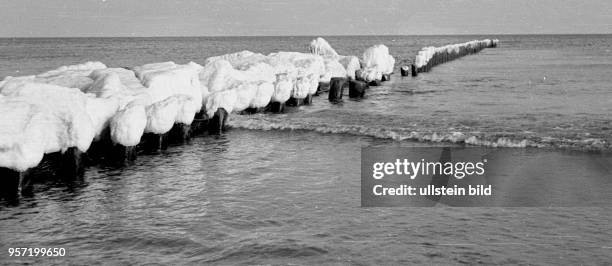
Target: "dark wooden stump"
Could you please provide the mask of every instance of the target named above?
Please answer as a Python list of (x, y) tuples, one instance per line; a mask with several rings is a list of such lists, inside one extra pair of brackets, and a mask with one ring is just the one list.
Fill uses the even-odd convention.
[(308, 94), (306, 98), (304, 99), (303, 104), (306, 105), (311, 105), (313, 101), (313, 96), (312, 94)]
[(271, 102), (269, 105), (269, 110), (273, 113), (283, 113), (285, 108), (285, 103), (275, 102)]
[(228, 112), (223, 108), (218, 108), (214, 115), (210, 120), (208, 126), (208, 130), (209, 134), (214, 135), (218, 135), (222, 133), (222, 132), (226, 130), (226, 124), (228, 116)]
[(19, 191), (20, 179), (21, 175), (20, 172), (11, 169), (0, 167), (0, 198), (4, 198), (8, 201), (13, 201), (19, 198)]
[(364, 97), (366, 89), (368, 88), (368, 84), (362, 81), (351, 80), (350, 82), (349, 80), (349, 97), (352, 98), (360, 98)]
[(347, 83), (347, 79), (345, 78), (335, 77), (331, 79), (330, 84), (330, 88), (329, 92), (328, 99), (331, 102), (338, 102), (342, 100), (342, 96), (344, 91), (344, 88), (348, 85)]

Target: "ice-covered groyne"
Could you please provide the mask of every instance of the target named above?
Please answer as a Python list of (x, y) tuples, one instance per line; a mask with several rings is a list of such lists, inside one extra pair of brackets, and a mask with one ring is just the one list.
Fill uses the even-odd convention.
[(139, 144), (143, 134), (166, 134), (176, 124), (191, 124), (196, 113), (200, 111), (202, 104), (202, 91), (207, 91), (199, 83), (198, 73), (202, 67), (194, 63), (179, 65), (170, 62), (136, 67), (134, 71), (121, 68), (107, 68), (104, 64), (97, 62), (88, 63), (63, 67), (37, 75), (20, 77), (7, 77), (0, 84), (2, 114), (0, 121), (3, 129), (0, 134), (0, 167), (22, 172), (39, 164), (45, 154), (58, 153), (84, 153), (90, 151), (90, 147), (98, 142), (130, 148)]
[[(202, 65), (194, 62), (183, 64), (164, 62), (121, 68), (109, 67), (99, 61), (65, 66), (36, 75), (4, 78), (0, 83), (0, 174), (2, 181), (9, 180), (9, 190), (14, 191), (14, 184), (19, 185), (32, 169), (51, 160), (63, 177), (77, 176), (83, 172), (84, 159), (103, 160), (122, 162), (135, 159), (137, 152), (162, 150), (168, 143), (185, 141), (189, 136), (205, 132), (216, 134), (222, 131), (230, 113), (244, 114), (265, 111), (282, 112), (285, 106), (308, 104), (321, 88), (321, 83), (334, 84), (341, 89), (349, 85), (357, 89), (348, 94), (358, 97), (363, 95), (366, 84), (356, 74), (361, 71), (375, 75), (392, 73), (387, 47), (378, 46), (367, 49), (361, 62), (356, 56), (339, 56), (323, 38), (316, 38), (311, 44), (309, 52), (276, 52), (266, 55), (249, 51), (243, 51), (207, 58)], [(336, 97), (342, 97), (341, 90), (335, 92)]]
[(390, 76), (393, 72), (395, 63), (394, 57), (390, 55), (388, 47), (382, 44), (380, 44), (368, 48), (364, 53), (361, 61), (362, 69), (358, 72), (357, 77), (358, 79), (363, 80), (369, 83), (377, 84), (378, 82), (390, 80)]
[(463, 43), (446, 45), (439, 47), (425, 47), (420, 50), (416, 56), (413, 66), (408, 66), (402, 67), (402, 75), (408, 75), (409, 71), (412, 76), (415, 76), (419, 73), (430, 71), (434, 66), (471, 54), (477, 53), (486, 48), (496, 48), (500, 40), (494, 39), (486, 39), (484, 40), (476, 40)]
[[(320, 90), (324, 91), (329, 90), (329, 100), (332, 102), (340, 102), (346, 88), (349, 92), (349, 97), (356, 98), (363, 97), (367, 88), (371, 85), (379, 85), (383, 81), (388, 81), (394, 69), (395, 59), (389, 53), (388, 47), (382, 44), (377, 45), (367, 48), (360, 59), (355, 56), (343, 56), (338, 54), (324, 38), (316, 38), (310, 44), (310, 52), (322, 56), (325, 61), (326, 71), (329, 75), (319, 83)], [(341, 70), (340, 66), (344, 67), (346, 74)]]

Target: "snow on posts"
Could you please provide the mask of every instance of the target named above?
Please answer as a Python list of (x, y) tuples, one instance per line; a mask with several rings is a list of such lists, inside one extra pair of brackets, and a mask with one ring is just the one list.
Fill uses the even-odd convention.
[(147, 93), (151, 96), (152, 102), (161, 101), (169, 97), (176, 95), (185, 95), (190, 97), (183, 97), (180, 101), (180, 105), (185, 105), (181, 110), (186, 113), (182, 117), (191, 117), (184, 119), (188, 121), (177, 121), (190, 124), (196, 112), (200, 110), (202, 105), (202, 84), (200, 83), (199, 74), (204, 67), (192, 62), (184, 65), (178, 65), (171, 62), (164, 62), (166, 63), (149, 64), (134, 68), (136, 75), (147, 89)]
[(97, 133), (89, 113), (87, 106), (89, 101), (88, 96), (77, 89), (73, 88), (67, 88), (48, 84), (34, 83), (26, 83), (16, 87), (12, 92), (2, 91), (7, 97), (5, 98), (17, 97), (23, 99), (27, 102), (36, 105), (41, 108), (43, 112), (48, 112), (50, 116), (55, 116), (56, 118), (44, 123), (49, 128), (45, 131), (50, 133), (47, 137), (45, 153), (64, 151), (70, 147), (78, 147), (81, 151), (86, 152)]
[(382, 74), (392, 74), (394, 68), (395, 60), (389, 53), (388, 47), (382, 44), (378, 44), (368, 48), (364, 53), (362, 58), (361, 65), (360, 79), (365, 81), (369, 83), (373, 82), (378, 84), (382, 79)]
[(263, 112), (270, 102), (274, 93), (274, 84), (267, 82), (261, 81), (255, 83), (257, 89), (254, 97), (249, 106), (245, 111), (245, 113), (252, 114), (256, 113)]
[(265, 60), (265, 56), (259, 53), (255, 53), (247, 50), (242, 51), (233, 53), (210, 57), (205, 60), (204, 64), (205, 66), (219, 60), (223, 60), (229, 62), (232, 67), (239, 69), (243, 65), (247, 65), (256, 62), (260, 62)]
[(493, 39), (493, 41), (492, 39), (489, 47), (492, 48), (497, 48), (498, 44), (499, 44), (499, 40), (497, 39)]
[(348, 77), (347, 72), (343, 65), (338, 61), (334, 59), (331, 59), (325, 58), (323, 62), (324, 62), (324, 70), (323, 74), (320, 79), (320, 81), (327, 82), (329, 82), (332, 77)]
[(180, 108), (180, 101), (178, 96), (171, 96), (162, 101), (156, 102), (146, 107), (147, 122), (142, 139), (143, 143), (141, 143), (144, 149), (148, 151), (155, 151), (167, 148), (166, 134), (173, 126), (176, 120), (177, 114)]
[[(275, 90), (274, 84), (278, 79), (274, 72), (281, 71), (285, 67), (268, 64), (268, 59), (262, 55), (252, 53), (244, 50), (243, 52), (220, 56), (213, 58), (209, 58), (200, 76), (201, 81), (210, 88), (211, 94), (205, 97), (207, 99), (205, 105), (208, 117), (213, 117), (219, 107), (223, 107), (227, 113), (234, 111), (248, 113), (260, 111), (272, 100), (280, 100), (285, 101), (289, 98), (291, 91), (290, 87), (285, 86), (277, 87), (278, 91)], [(233, 94), (219, 94), (223, 91), (233, 91)], [(235, 62), (231, 63), (223, 58), (229, 58)], [(236, 99), (230, 99), (227, 97), (233, 97)], [(230, 102), (234, 106), (229, 106)], [(287, 99), (278, 99), (287, 97)]]
[(274, 92), (272, 95), (270, 105), (272, 113), (279, 113), (283, 112), (286, 100), (287, 101), (290, 97), (294, 86), (294, 82), (290, 79), (292, 78), (287, 74), (283, 73), (284, 74), (277, 74), (277, 78), (274, 87)]
[(136, 151), (135, 147), (140, 143), (142, 136), (147, 125), (147, 115), (145, 110), (145, 106), (136, 102), (132, 102), (115, 114), (111, 120), (110, 125), (110, 134), (113, 145), (110, 152), (109, 157), (121, 162), (128, 160), (134, 160), (136, 156)]
[[(322, 57), (327, 61), (335, 61), (339, 63), (343, 66), (345, 72), (347, 77), (351, 79), (355, 79), (355, 72), (362, 67), (361, 66), (358, 58), (354, 56), (342, 56), (337, 53), (331, 46), (327, 41), (320, 37), (319, 37), (310, 42), (310, 52), (313, 54), (318, 55)], [(338, 72), (333, 68), (328, 67), (329, 63), (326, 61), (326, 72), (330, 74), (329, 78), (323, 78), (323, 82), (329, 82), (330, 77), (344, 77), (341, 72)]]
[(148, 92), (148, 88), (144, 87), (133, 71), (122, 68), (107, 68), (93, 71), (90, 76), (94, 81), (92, 85), (84, 91), (94, 94), (99, 98), (113, 99), (117, 102), (118, 106), (116, 111), (109, 120), (107, 129), (108, 133), (103, 134), (103, 136), (92, 144), (91, 155), (89, 151), (87, 155), (99, 156), (113, 163), (118, 162), (123, 163), (126, 161), (135, 159), (136, 155), (136, 146), (140, 141), (147, 123), (147, 119), (145, 107), (151, 104), (151, 96)]
[[(313, 94), (308, 96), (305, 100), (305, 104), (310, 104), (313, 95), (317, 96), (320, 93), (329, 91), (330, 87), (330, 81), (332, 77), (341, 77), (345, 76), (351, 79), (355, 79), (355, 72), (361, 68), (358, 57), (352, 56), (340, 56), (331, 46), (327, 41), (320, 37), (316, 38), (310, 44), (310, 52), (313, 54), (318, 55), (324, 58), (325, 72), (319, 81)], [(343, 70), (336, 64), (334, 62), (339, 63)]]
[(411, 69), (411, 66), (402, 66), (400, 69), (401, 76), (409, 76), (411, 72), (410, 73)]
[[(2, 99), (17, 99), (36, 106), (45, 115), (45, 119), (40, 123), (44, 129), (39, 129), (43, 135), (39, 137), (39, 141), (36, 155), (27, 155), (41, 158), (35, 161), (37, 165), (42, 158), (42, 153), (63, 153), (58, 160), (59, 172), (66, 177), (73, 175), (81, 175), (84, 166), (80, 155), (88, 150), (97, 133), (95, 129), (101, 127), (95, 124), (106, 122), (95, 119), (92, 123), (92, 117), (89, 113), (93, 110), (95, 114), (102, 113), (94, 108), (88, 108), (88, 104), (95, 100), (84, 94), (79, 89), (60, 87), (55, 85), (36, 83), (25, 83), (14, 87), (10, 91), (3, 90), (2, 93), (9, 95)], [(25, 166), (29, 168), (34, 166), (33, 161), (27, 160), (33, 164), (22, 165), (21, 172)]]
[(315, 93), (319, 81), (328, 81), (325, 79), (337, 76), (345, 77), (346, 73), (343, 67), (337, 61), (329, 60), (325, 61), (322, 57), (316, 55), (302, 54), (300, 58), (294, 59), (291, 61), (295, 66), (297, 72), (295, 76), (294, 76), (298, 85), (297, 78), (302, 78), (300, 85), (299, 90), (295, 91), (292, 96), (298, 98), (304, 98), (309, 93)]
[[(147, 107), (148, 123), (144, 133), (151, 133), (146, 135), (144, 148), (150, 150), (165, 149), (169, 143), (183, 143), (189, 136), (189, 130), (195, 116), (202, 108), (203, 96), (208, 91), (201, 85), (199, 75), (203, 67), (193, 62), (183, 65), (178, 65), (171, 62), (149, 64), (134, 68), (137, 77), (139, 77), (147, 89), (147, 93), (155, 103)], [(163, 108), (156, 112), (156, 108)], [(155, 122), (164, 122), (156, 125)], [(164, 112), (167, 117), (162, 117)], [(170, 116), (174, 112), (174, 117)]]
[(47, 126), (47, 123), (54, 126), (57, 118), (53, 117), (49, 112), (45, 112), (45, 108), (35, 104), (29, 103), (26, 98), (16, 97), (0, 97), (0, 168), (10, 169), (16, 172), (23, 172), (38, 165), (47, 149), (46, 144), (47, 135), (55, 134), (56, 128)]
[(308, 76), (303, 76), (297, 77), (294, 87), (292, 91), (292, 95), (285, 105), (292, 106), (297, 106), (304, 105), (304, 99), (308, 98), (312, 94), (316, 93), (316, 84), (319, 83), (315, 81), (313, 84), (313, 80), (317, 80), (311, 74)]
[(357, 70), (361, 69), (361, 65), (358, 58), (355, 56), (340, 56), (338, 60), (339, 63), (345, 68), (347, 73), (347, 77), (351, 79), (355, 79), (356, 78), (355, 74)]
[(319, 37), (311, 41), (309, 48), (312, 54), (316, 54), (325, 57), (336, 58), (339, 56), (338, 54), (325, 39)]
[(467, 55), (477, 53), (485, 48), (496, 46), (496, 41), (487, 39), (485, 40), (465, 42), (465, 43), (447, 45), (439, 47), (425, 47), (419, 51), (415, 59), (416, 72), (428, 72), (432, 67), (455, 59)]
[(229, 113), (231, 113), (237, 101), (237, 97), (236, 90), (223, 90), (211, 93), (207, 98), (206, 106), (207, 114), (209, 118), (208, 124), (208, 128), (209, 134), (219, 134), (225, 130), (225, 124), (228, 118)]
[(346, 78), (335, 77), (331, 79), (330, 84), (330, 89), (328, 97), (328, 100), (333, 103), (336, 103), (341, 101), (344, 90), (344, 88), (348, 86)]
[(87, 62), (82, 64), (64, 66), (36, 75), (14, 77), (8, 76), (0, 83), (0, 87), (10, 87), (25, 83), (42, 83), (56, 85), (58, 86), (83, 89), (88, 87), (92, 84), (93, 80), (87, 76), (93, 71), (100, 69), (105, 69), (106, 67), (102, 62)]

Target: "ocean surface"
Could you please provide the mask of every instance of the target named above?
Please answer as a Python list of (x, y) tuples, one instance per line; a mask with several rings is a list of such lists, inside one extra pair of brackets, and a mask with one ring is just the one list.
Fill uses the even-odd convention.
[[(493, 264), (604, 264), (612, 262), (612, 203), (612, 162), (612, 35), (505, 35), (497, 36), (332, 36), (324, 38), (342, 55), (359, 55), (371, 44), (385, 43), (397, 61), (392, 81), (368, 90), (366, 98), (358, 101), (345, 99), (342, 104), (330, 104), (324, 95), (314, 99), (314, 105), (290, 109), (286, 114), (231, 115), (231, 130), (220, 137), (202, 136), (154, 155), (141, 155), (133, 164), (122, 167), (95, 165), (88, 167), (83, 179), (75, 182), (51, 181), (37, 183), (31, 196), (23, 197), (18, 205), (0, 204), (0, 264), (30, 263), (119, 264), (131, 263), (192, 264), (414, 264)], [(503, 161), (518, 169), (545, 166), (554, 188), (563, 193), (579, 187), (570, 197), (599, 198), (598, 203), (569, 207), (493, 208), (454, 208), (441, 205), (428, 208), (360, 208), (360, 152), (362, 147), (460, 146), (467, 145), (496, 149)], [(207, 57), (243, 50), (265, 53), (280, 51), (306, 51), (312, 37), (204, 37), (200, 38), (110, 38), (0, 39), (0, 76), (31, 75), (66, 65), (98, 60), (112, 67), (131, 66), (164, 61), (203, 63)], [(410, 62), (420, 48), (486, 38), (500, 38), (500, 46), (435, 67), (432, 71), (414, 78), (399, 76), (399, 67)], [(8, 258), (8, 247), (66, 247), (66, 258)], [(513, 171), (508, 177), (528, 184), (529, 171)], [(534, 193), (534, 201), (550, 199), (550, 195)]]

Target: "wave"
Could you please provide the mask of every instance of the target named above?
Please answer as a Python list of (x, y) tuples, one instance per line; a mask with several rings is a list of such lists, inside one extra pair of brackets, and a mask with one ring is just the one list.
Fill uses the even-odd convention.
[(585, 138), (579, 139), (566, 137), (534, 136), (528, 132), (520, 133), (508, 133), (464, 132), (454, 130), (418, 131), (414, 129), (394, 127), (376, 127), (365, 125), (334, 124), (313, 122), (312, 121), (304, 122), (295, 120), (277, 121), (272, 121), (263, 116), (234, 116), (228, 123), (229, 127), (256, 130), (298, 130), (311, 131), (326, 134), (345, 134), (371, 137), (381, 139), (390, 139), (398, 141), (412, 141), (438, 143), (446, 143), (461, 144), (496, 148), (500, 147), (509, 148), (551, 148), (586, 151), (612, 151), (612, 145), (605, 140), (597, 138)]

